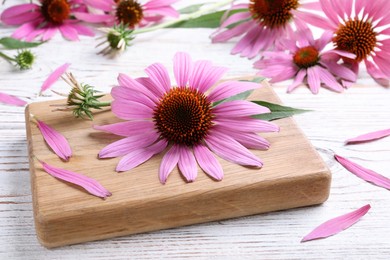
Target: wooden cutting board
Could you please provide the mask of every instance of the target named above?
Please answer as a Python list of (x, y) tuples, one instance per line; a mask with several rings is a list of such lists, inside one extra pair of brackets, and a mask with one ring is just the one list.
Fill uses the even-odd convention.
[[(249, 215), (322, 203), (328, 198), (331, 179), (331, 175), (325, 164), (291, 117), (275, 121), (280, 127), (280, 133), (261, 134), (271, 142), (271, 148), (267, 151), (252, 151), (264, 161), (263, 169), (246, 168), (220, 159), (225, 175), (222, 182), (214, 181), (200, 170), (194, 183), (186, 183), (175, 168), (165, 185), (160, 184), (158, 177), (158, 170), (162, 155), (155, 156), (151, 160), (128, 172), (116, 173), (115, 167), (120, 158), (98, 160), (96, 155), (104, 147), (121, 137), (91, 129), (93, 124), (100, 125), (118, 122), (114, 115), (107, 109), (95, 114), (94, 122), (72, 118), (71, 113), (51, 112), (51, 104), (65, 103), (65, 100), (34, 103), (26, 107), (27, 136), (28, 142), (35, 227), (39, 241), (46, 247), (54, 247), (101, 239), (212, 221)], [(104, 200), (90, 195), (82, 189), (54, 178), (44, 172), (36, 157), (54, 166), (81, 173), (97, 180), (114, 195)], [(48, 148), (35, 124), (30, 121), (30, 113), (60, 132), (68, 139), (73, 151), (73, 156), (69, 162), (63, 162)], [(251, 95), (250, 99), (280, 103), (279, 99), (267, 83), (261, 83), (265, 86)]]

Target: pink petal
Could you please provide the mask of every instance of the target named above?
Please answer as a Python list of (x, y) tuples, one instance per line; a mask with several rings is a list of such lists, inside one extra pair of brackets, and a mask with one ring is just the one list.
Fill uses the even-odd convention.
[(92, 36), (96, 35), (95, 34), (93, 31), (93, 30), (88, 27), (78, 24), (71, 24), (70, 26), (76, 30), (79, 35)]
[(213, 89), (208, 96), (208, 100), (212, 102), (218, 101), (235, 95), (246, 91), (251, 90), (258, 88), (260, 88), (262, 85), (258, 83), (252, 82), (229, 81), (227, 81), (220, 84)]
[(20, 106), (24, 106), (28, 103), (26, 101), (22, 100), (17, 97), (3, 93), (0, 92), (0, 102), (3, 103), (11, 105)]
[(179, 15), (179, 14), (173, 7), (169, 6), (163, 6), (165, 7), (151, 8), (145, 8), (145, 13), (147, 13), (149, 15), (158, 16), (162, 16), (162, 17), (166, 16), (173, 17), (178, 17)]
[(70, 63), (65, 63), (53, 71), (44, 82), (41, 87), (40, 94), (46, 90), (51, 87), (52, 84), (60, 78), (63, 73), (67, 70), (70, 65)]
[(179, 146), (177, 145), (173, 145), (171, 149), (166, 153), (162, 159), (160, 166), (159, 173), (159, 177), (161, 184), (165, 184), (169, 175), (178, 162), (180, 157)]
[(152, 109), (154, 109), (156, 105), (152, 100), (142, 93), (133, 89), (121, 86), (117, 86), (119, 87), (114, 87), (111, 89), (111, 93), (112, 97), (116, 100), (125, 101), (131, 101), (140, 103)]
[(325, 238), (336, 234), (348, 228), (354, 224), (358, 221), (368, 212), (371, 206), (368, 204), (356, 210), (346, 214), (329, 220), (319, 226), (303, 238), (301, 242), (303, 242), (321, 238)]
[(165, 140), (161, 140), (157, 142), (148, 147), (139, 149), (133, 149), (121, 159), (116, 168), (116, 171), (121, 172), (130, 170), (138, 166), (146, 161), (152, 157), (152, 156), (161, 152), (167, 147), (167, 143)]
[(363, 167), (347, 159), (337, 155), (335, 155), (335, 159), (345, 168), (349, 171), (354, 174), (358, 177), (368, 182), (370, 182), (380, 187), (382, 187), (390, 190), (390, 179), (375, 172), (369, 169)]
[(61, 158), (67, 162), (72, 155), (72, 152), (69, 144), (66, 138), (61, 134), (43, 122), (38, 120), (37, 121), (37, 125), (42, 134), (43, 137), (46, 142), (55, 153)]
[(192, 67), (191, 56), (186, 53), (182, 52), (178, 52), (174, 57), (174, 63), (173, 65), (176, 82), (179, 87), (184, 87), (187, 85), (189, 76), (191, 73)]
[(90, 23), (102, 23), (110, 21), (113, 19), (111, 15), (99, 14), (92, 14), (81, 12), (76, 12), (72, 13), (74, 14), (76, 18), (82, 21)]
[(49, 165), (44, 162), (40, 161), (45, 171), (52, 176), (61, 180), (72, 183), (81, 187), (88, 191), (89, 193), (98, 197), (106, 198), (112, 195), (108, 190), (103, 187), (100, 183), (93, 179), (77, 173), (63, 169), (53, 167)]
[(17, 39), (21, 39), (25, 37), (34, 31), (34, 30), (40, 25), (35, 22), (29, 22), (31, 23), (26, 23), (21, 26), (13, 32), (12, 37)]
[(326, 19), (322, 17), (312, 13), (297, 11), (298, 10), (293, 10), (291, 13), (293, 14), (304, 21), (312, 25), (320, 28), (326, 30), (335, 30), (337, 29), (337, 25), (333, 23), (330, 23), (330, 20), (326, 20)]
[(145, 71), (148, 75), (154, 84), (166, 92), (170, 91), (171, 85), (171, 84), (168, 71), (167, 70), (163, 65), (159, 63), (156, 63), (149, 66), (145, 69)]
[(71, 41), (79, 41), (78, 34), (77, 30), (68, 25), (64, 24), (62, 24), (62, 25), (58, 27), (63, 37)]
[(213, 108), (213, 113), (223, 115), (227, 117), (242, 117), (249, 116), (266, 113), (270, 113), (270, 109), (256, 104), (255, 103), (243, 100), (235, 100), (233, 101), (225, 102), (220, 104)]
[(34, 4), (30, 3), (32, 4), (22, 4), (13, 6), (3, 11), (0, 18), (3, 23), (10, 25), (19, 25), (34, 19), (40, 16), (41, 15), (39, 11), (38, 11), (40, 7), (38, 5)]
[[(151, 0), (149, 1), (143, 5), (144, 7), (153, 8), (157, 8), (167, 6), (172, 4), (179, 1), (177, 0)], [(92, 0), (88, 0), (90, 1)]]
[(113, 113), (119, 118), (126, 120), (141, 119), (148, 119), (153, 117), (153, 110), (149, 107), (143, 104), (138, 102), (130, 101), (114, 100), (111, 104), (111, 108)]
[(208, 147), (216, 154), (220, 157), (228, 161), (238, 164), (248, 166), (258, 167), (262, 167), (263, 163), (253, 154), (246, 148), (238, 142), (231, 137), (227, 135), (220, 133), (216, 131), (212, 131), (207, 137), (205, 141)]
[(383, 86), (389, 86), (389, 78), (379, 69), (370, 61), (366, 60), (365, 61), (367, 71), (376, 82)]
[(151, 132), (149, 133), (145, 133), (124, 138), (110, 144), (105, 147), (99, 152), (98, 157), (101, 158), (110, 158), (124, 155), (134, 150), (138, 149), (145, 148), (154, 143), (158, 138), (159, 134), (155, 132)]
[(360, 143), (363, 142), (371, 141), (383, 138), (389, 136), (390, 136), (390, 129), (384, 129), (386, 130), (381, 130), (357, 136), (358, 137), (351, 138), (345, 141), (346, 144)]
[(316, 67), (316, 66), (312, 67), (309, 67), (307, 70), (307, 79), (309, 87), (313, 94), (318, 94), (321, 83), (320, 78), (319, 72)]
[(231, 137), (240, 143), (247, 148), (252, 149), (261, 149), (266, 150), (270, 147), (270, 143), (267, 140), (255, 133), (251, 133), (238, 131), (232, 131), (232, 129), (226, 128), (221, 125), (217, 125), (219, 126), (214, 126), (214, 129)]
[(337, 92), (341, 92), (343, 91), (343, 87), (339, 83), (335, 77), (327, 70), (319, 66), (318, 66), (317, 70), (321, 80), (327, 87)]
[(113, 9), (115, 5), (114, 1), (108, 0), (84, 0), (85, 4), (100, 10), (104, 11), (109, 12)]
[(179, 150), (180, 156), (178, 163), (178, 166), (180, 171), (186, 180), (188, 182), (194, 182), (197, 176), (197, 166), (194, 154), (192, 152), (188, 146), (179, 146)]
[(277, 132), (279, 131), (279, 127), (275, 124), (271, 122), (263, 120), (251, 118), (220, 118), (215, 118), (214, 122), (224, 127), (225, 128), (231, 129), (232, 131), (253, 132)]
[(194, 151), (194, 154), (197, 161), (202, 170), (211, 177), (218, 181), (222, 180), (224, 176), (223, 170), (221, 165), (212, 152), (206, 147), (202, 145), (197, 145), (193, 147)]
[[(154, 85), (149, 78), (142, 78), (134, 79), (126, 75), (127, 74), (120, 73), (117, 79), (120, 86), (125, 86), (123, 87), (129, 88), (137, 92), (139, 92), (150, 98), (151, 100), (156, 101), (158, 96), (159, 98), (162, 94), (163, 96), (164, 91), (159, 89), (158, 87)], [(159, 92), (156, 91), (158, 90)]]
[(294, 79), (293, 83), (288, 87), (287, 92), (287, 93), (291, 93), (294, 89), (303, 83), (303, 81), (307, 74), (306, 69), (300, 69)]
[(144, 133), (147, 133), (154, 130), (155, 124), (151, 121), (125, 121), (127, 122), (114, 123), (114, 124), (98, 126), (99, 125), (94, 125), (93, 127), (94, 129), (103, 131), (111, 133), (116, 135), (125, 136), (127, 137)]

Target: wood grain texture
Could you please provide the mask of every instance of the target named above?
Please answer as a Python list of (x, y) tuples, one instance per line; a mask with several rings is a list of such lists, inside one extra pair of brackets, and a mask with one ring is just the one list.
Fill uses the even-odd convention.
[[(285, 92), (290, 81), (274, 84), (273, 88), (285, 105), (314, 110), (312, 112), (294, 116), (295, 120), (329, 167), (332, 173), (332, 182), (329, 199), (319, 206), (299, 208), (189, 226), (67, 246), (49, 250), (39, 244), (34, 227), (24, 112), (24, 108), (0, 104), (0, 259), (177, 259), (371, 259), (387, 259), (390, 254), (390, 242), (387, 238), (390, 231), (390, 200), (389, 191), (369, 184), (355, 177), (333, 160), (333, 152), (353, 159), (363, 165), (389, 177), (390, 157), (390, 137), (370, 143), (351, 146), (344, 146), (345, 139), (364, 133), (389, 127), (390, 89), (379, 86), (370, 78), (362, 65), (357, 85), (339, 94), (321, 88), (319, 95), (312, 95), (303, 85), (291, 94)], [(93, 38), (81, 37), (79, 42), (69, 42), (58, 36), (51, 41), (33, 50), (38, 59), (32, 70), (19, 72), (0, 58), (0, 91), (19, 96), (30, 103), (59, 98), (49, 91), (42, 97), (37, 96), (41, 85), (51, 70), (66, 62), (72, 63), (70, 69), (80, 81), (93, 85), (103, 92), (108, 92), (115, 83), (118, 72), (126, 73), (135, 77), (144, 76), (143, 68), (157, 61), (167, 66), (171, 72), (172, 57), (176, 51), (188, 51), (194, 59), (210, 59), (216, 65), (229, 67), (226, 77), (255, 74), (252, 63), (257, 59), (250, 60), (229, 54), (236, 40), (222, 44), (211, 44), (209, 36), (214, 30), (204, 29), (171, 29), (138, 36), (129, 50), (122, 56), (112, 60), (95, 54), (97, 50), (93, 48), (98, 42)], [(329, 238), (300, 244), (302, 237), (326, 220), (353, 210), (368, 203), (373, 207), (364, 218), (349, 229)], [(0, 25), (0, 37), (9, 36), (16, 28)], [(59, 81), (51, 88), (66, 93), (70, 89), (64, 82)], [(26, 1), (17, 0), (0, 5), (0, 12), (8, 6)], [(190, 5), (189, 1), (180, 1), (185, 5)], [(295, 166), (300, 167), (301, 161)]]
[[(157, 176), (162, 154), (154, 157), (147, 162), (130, 171), (119, 173), (114, 171), (119, 158), (99, 160), (95, 159), (100, 149), (119, 138), (116, 136), (91, 129), (91, 122), (72, 118), (71, 113), (52, 113), (50, 105), (64, 101), (35, 102), (26, 107), (27, 138), (29, 145), (31, 179), (35, 221), (35, 225), (40, 242), (47, 247), (53, 247), (118, 236), (157, 230), (192, 224), (243, 216), (322, 203), (328, 198), (330, 186), (331, 176), (325, 164), (291, 118), (276, 121), (281, 129), (279, 133), (262, 134), (271, 142), (271, 148), (267, 151), (252, 151), (265, 162), (262, 169), (253, 169), (240, 166), (220, 159), (225, 175), (224, 180), (219, 182), (212, 180), (199, 170), (198, 177), (195, 182), (186, 184), (175, 168), (165, 185), (160, 184)], [(57, 180), (45, 173), (36, 158), (58, 167), (82, 173), (97, 180), (105, 187), (112, 192), (113, 196), (104, 201), (89, 195), (80, 189)], [(54, 154), (48, 148), (35, 124), (30, 119), (31, 114), (63, 133), (70, 143), (74, 153), (69, 162), (64, 163)], [(278, 98), (267, 83), (263, 83), (263, 87), (253, 93), (249, 99), (278, 102)], [(96, 114), (93, 123), (99, 125), (118, 122), (117, 118), (108, 110)], [(306, 161), (299, 167), (294, 167), (297, 161)]]

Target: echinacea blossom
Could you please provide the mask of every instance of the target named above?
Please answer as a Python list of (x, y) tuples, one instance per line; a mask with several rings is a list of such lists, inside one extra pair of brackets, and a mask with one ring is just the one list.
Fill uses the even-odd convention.
[(27, 102), (17, 97), (0, 92), (0, 103), (8, 104), (9, 105), (20, 106), (24, 106), (28, 103)]
[(390, 9), (390, 1), (384, 0), (369, 1), (365, 0), (320, 0), (321, 7), (328, 19), (324, 19), (320, 17), (313, 19), (307, 19), (307, 22), (315, 26), (332, 31), (334, 35), (333, 42), (336, 49), (353, 53), (357, 56), (353, 59), (346, 60), (357, 72), (360, 63), (364, 61), (367, 71), (375, 81), (384, 86), (389, 86), (390, 70), (390, 17), (388, 13)]
[(174, 17), (178, 17), (179, 13), (170, 5), (178, 0), (150, 0), (146, 1), (140, 0), (83, 0), (87, 5), (93, 8), (97, 11), (101, 11), (101, 13), (75, 13), (76, 17), (81, 20), (92, 23), (104, 23), (110, 26), (122, 24), (132, 28), (143, 27), (152, 23), (158, 22), (167, 16)]
[(230, 53), (235, 54), (239, 53), (244, 57), (253, 58), (259, 54), (259, 52), (274, 49), (282, 39), (293, 36), (294, 29), (303, 29), (305, 24), (304, 20), (307, 16), (311, 17), (311, 14), (306, 11), (311, 10), (316, 10), (320, 9), (319, 3), (315, 2), (303, 3), (297, 0), (276, 0), (272, 1), (264, 0), (249, 0), (248, 3), (242, 3), (233, 5), (227, 12), (227, 18), (221, 24), (219, 29), (212, 35), (212, 43), (225, 42), (236, 37), (241, 37)]
[(3, 11), (0, 18), (3, 23), (9, 25), (21, 25), (11, 36), (18, 39), (26, 39), (27, 41), (31, 41), (40, 35), (43, 41), (50, 40), (59, 30), (64, 38), (74, 41), (79, 39), (78, 35), (94, 36), (94, 34), (92, 30), (83, 25), (79, 24), (79, 20), (73, 18), (74, 12), (83, 13), (87, 11), (85, 6), (81, 0), (40, 0), (37, 4), (32, 2), (13, 6)]
[(390, 179), (372, 170), (366, 168), (347, 159), (338, 155), (334, 155), (335, 159), (345, 168), (352, 173), (358, 177), (366, 181), (374, 184), (380, 187), (386, 188), (386, 189), (390, 190)]
[(41, 87), (40, 91), (40, 95), (45, 91), (51, 87), (66, 71), (69, 68), (70, 64), (71, 63), (65, 63), (54, 70), (48, 77), (44, 82)]
[[(72, 151), (70, 146), (66, 138), (60, 133), (42, 121), (35, 119), (37, 126), (41, 133), (45, 141), (58, 157), (59, 157), (65, 161), (69, 161), (69, 160), (72, 155)], [(34, 119), (33, 115), (32, 118)]]
[(370, 210), (371, 206), (368, 204), (360, 208), (351, 212), (335, 218), (329, 220), (320, 225), (307, 235), (303, 238), (301, 242), (304, 242), (316, 239), (325, 238), (336, 234), (348, 228), (357, 222)]
[(54, 91), (53, 92), (57, 94), (68, 98), (64, 104), (50, 105), (58, 108), (53, 111), (72, 111), (74, 116), (77, 118), (85, 118), (87, 117), (91, 120), (93, 120), (92, 109), (100, 109), (103, 107), (112, 105), (110, 101), (104, 102), (99, 101), (104, 95), (98, 93), (92, 86), (83, 83), (79, 83), (75, 78), (72, 73), (66, 73), (67, 78), (63, 77), (63, 79), (71, 88), (69, 94), (65, 94)]
[(328, 31), (324, 32), (320, 39), (314, 40), (312, 33), (309, 29), (304, 29), (296, 32), (295, 36), (290, 39), (286, 39), (280, 43), (283, 48), (288, 51), (268, 52), (263, 52), (264, 58), (254, 63), (254, 67), (260, 69), (259, 75), (271, 78), (271, 82), (278, 82), (290, 79), (294, 79), (293, 83), (288, 88), (288, 92), (290, 92), (300, 85), (307, 82), (310, 89), (313, 94), (318, 94), (321, 84), (330, 89), (339, 92), (343, 91), (343, 86), (338, 82), (340, 79), (352, 82), (356, 81), (356, 74), (348, 68), (342, 65), (337, 63), (340, 57), (352, 58), (356, 55), (346, 52), (334, 50), (324, 51), (325, 46), (329, 43), (332, 37), (332, 33)]
[[(230, 97), (249, 90), (258, 89), (260, 85), (254, 82), (234, 81), (218, 82), (226, 71), (226, 68), (213, 66), (211, 62), (202, 60), (193, 62), (187, 53), (176, 53), (173, 68), (176, 84), (172, 85), (167, 70), (162, 64), (156, 63), (146, 68), (147, 77), (134, 79), (123, 74), (118, 77), (119, 86), (113, 88), (111, 92), (113, 100), (111, 108), (113, 113), (119, 118), (128, 121), (102, 126), (95, 126), (96, 129), (126, 137), (103, 148), (99, 153), (99, 158), (106, 158), (124, 156), (117, 165), (116, 170), (120, 172), (129, 170), (143, 163), (154, 155), (167, 150), (161, 161), (159, 172), (160, 182), (164, 184), (172, 170), (177, 165), (181, 173), (188, 182), (194, 181), (197, 176), (197, 164), (202, 168), (204, 172), (216, 180), (221, 180), (223, 176), (223, 170), (215, 155), (236, 164), (258, 168), (262, 167), (262, 161), (246, 148), (261, 149), (267, 149), (270, 144), (256, 133), (278, 131), (279, 127), (272, 123), (254, 118), (250, 116), (269, 112), (269, 109), (245, 100), (225, 100)], [(223, 99), (216, 105), (212, 104)]]
[(54, 177), (61, 180), (77, 185), (83, 188), (91, 194), (95, 196), (105, 199), (113, 194), (105, 188), (96, 180), (78, 173), (60, 168), (54, 167), (42, 161), (40, 161), (44, 170), (49, 174)]

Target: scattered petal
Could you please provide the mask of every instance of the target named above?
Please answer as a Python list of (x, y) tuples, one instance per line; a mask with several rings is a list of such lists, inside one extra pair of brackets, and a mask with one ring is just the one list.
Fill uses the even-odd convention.
[(46, 142), (55, 153), (61, 158), (67, 162), (72, 155), (72, 152), (69, 144), (65, 137), (61, 134), (43, 122), (38, 120), (37, 121), (37, 125), (42, 134), (43, 137)]
[(40, 161), (45, 171), (52, 176), (61, 180), (72, 183), (81, 187), (88, 191), (89, 193), (98, 197), (105, 198), (111, 196), (112, 194), (100, 184), (100, 183), (93, 179), (77, 173), (63, 169), (58, 168), (51, 166), (44, 162)]
[(379, 139), (386, 137), (390, 135), (390, 129), (383, 129), (385, 130), (381, 130), (357, 136), (358, 137), (351, 138), (345, 141), (346, 144), (349, 144), (358, 143), (371, 141)]
[(335, 159), (345, 168), (349, 171), (354, 174), (358, 177), (368, 182), (370, 182), (380, 187), (386, 188), (386, 189), (390, 190), (390, 179), (375, 172), (369, 169), (363, 167), (345, 158), (338, 155), (335, 155)]
[(371, 206), (368, 204), (356, 210), (346, 214), (329, 220), (325, 222), (316, 228), (302, 239), (301, 242), (304, 242), (321, 238), (325, 238), (336, 234), (348, 228), (354, 224), (362, 217), (368, 212)]
[(70, 63), (65, 63), (53, 71), (49, 76), (44, 82), (41, 87), (40, 94), (40, 95), (46, 90), (51, 87), (52, 84), (60, 78), (63, 73), (67, 70), (70, 65)]
[(17, 97), (3, 93), (0, 92), (0, 102), (3, 103), (11, 105), (20, 106), (24, 106), (28, 103), (26, 101), (22, 100)]

